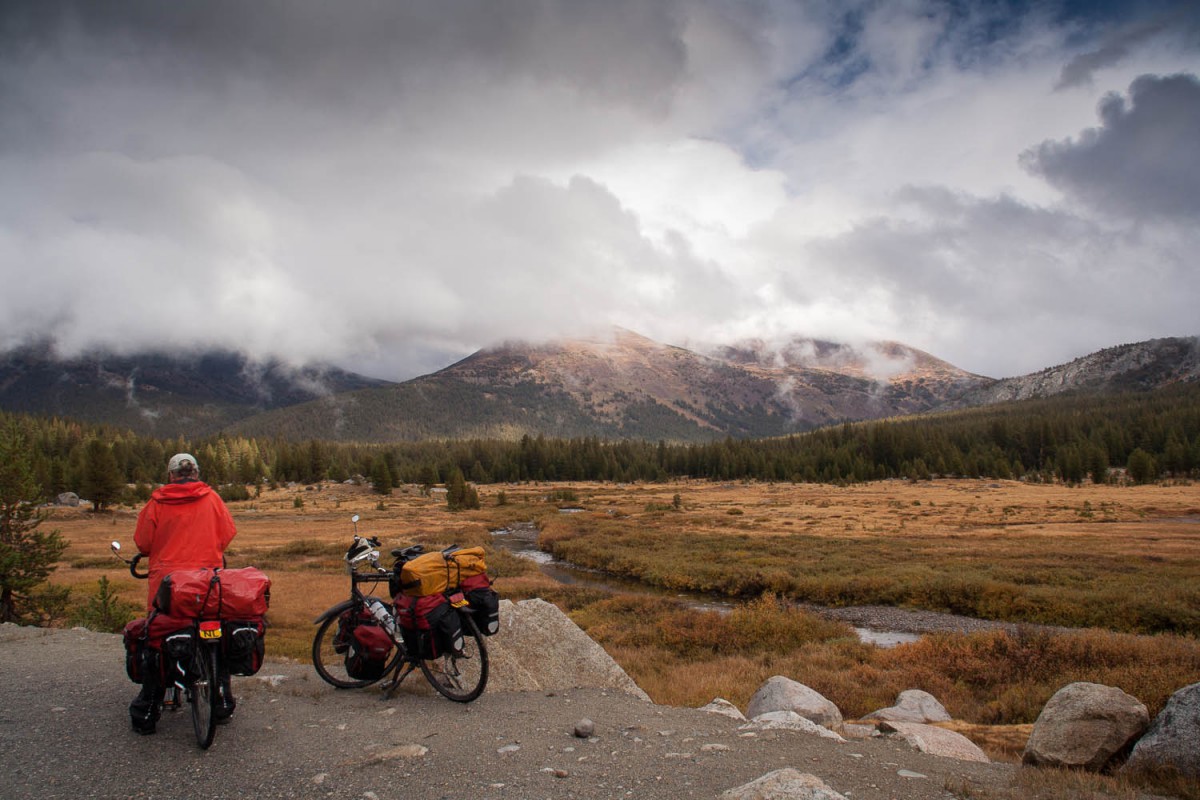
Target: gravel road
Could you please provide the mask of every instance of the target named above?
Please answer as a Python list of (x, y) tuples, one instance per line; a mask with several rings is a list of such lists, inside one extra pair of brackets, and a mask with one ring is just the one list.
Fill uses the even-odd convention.
[[(953, 798), (946, 786), (1004, 793), (1018, 769), (1012, 765), (968, 763), (925, 755), (893, 740), (875, 739), (839, 743), (792, 731), (761, 731), (749, 737), (733, 719), (692, 709), (658, 706), (614, 690), (580, 689), (554, 693), (488, 691), (472, 705), (455, 704), (432, 694), (423, 684), (385, 703), (377, 690), (337, 691), (323, 684), (308, 665), (268, 662), (257, 677), (234, 679), (240, 706), (233, 722), (220, 728), (209, 751), (196, 748), (188, 712), (165, 713), (156, 736), (140, 737), (130, 732), (126, 708), (136, 688), (125, 678), (120, 637), (77, 629), (53, 631), (0, 625), (0, 756), (4, 798), (361, 798), (372, 800), (472, 797), (487, 800), (546, 798), (710, 798), (784, 766), (815, 774), (847, 798)], [(593, 719), (596, 733), (586, 741), (572, 735), (577, 721)]]

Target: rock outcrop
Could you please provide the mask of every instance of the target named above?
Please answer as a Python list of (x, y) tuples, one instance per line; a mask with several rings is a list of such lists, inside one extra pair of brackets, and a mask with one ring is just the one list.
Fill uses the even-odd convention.
[(1164, 768), (1177, 770), (1180, 774), (1200, 781), (1200, 683), (1194, 683), (1175, 692), (1150, 726), (1146, 733), (1136, 744), (1123, 770), (1157, 769)]
[(491, 665), (489, 691), (533, 691), (562, 690), (579, 687), (612, 688), (649, 700), (645, 693), (604, 650), (555, 605), (537, 598), (516, 602), (502, 600), (500, 606), (501, 631), (487, 641)]
[(1116, 688), (1085, 682), (1076, 682), (1061, 688), (1048, 702), (1039, 715), (1023, 754), (1023, 762), (1030, 765), (1085, 769), (1091, 771), (1101, 771), (1110, 767), (1125, 755), (1150, 724), (1147, 707), (1135, 698)]
[(766, 713), (778, 711), (792, 711), (817, 724), (834, 730), (843, 723), (843, 717), (839, 709), (830, 701), (811, 688), (783, 676), (772, 676), (753, 695), (747, 707), (746, 716), (752, 719)]

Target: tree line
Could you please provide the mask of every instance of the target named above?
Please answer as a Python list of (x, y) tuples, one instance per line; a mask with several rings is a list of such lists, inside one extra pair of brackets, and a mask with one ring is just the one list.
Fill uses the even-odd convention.
[(72, 490), (101, 508), (116, 501), (146, 499), (152, 486), (164, 481), (166, 460), (176, 451), (196, 454), (209, 484), (244, 486), (290, 483), (340, 482), (361, 475), (383, 493), (400, 484), (431, 485), (449, 483), (456, 473), (472, 484), (536, 481), (661, 481), (679, 478), (845, 483), (894, 478), (972, 477), (1067, 482), (1126, 480), (1143, 483), (1164, 478), (1200, 477), (1200, 384), (1187, 384), (1151, 392), (1101, 396), (1081, 395), (1017, 402), (937, 415), (843, 424), (783, 437), (684, 444), (585, 437), (559, 439), (526, 435), (517, 440), (483, 439), (367, 444), (219, 435), (190, 441), (184, 438), (157, 439), (108, 426), (95, 426), (64, 419), (0, 413), (0, 425), (16, 427), (28, 447), (32, 475), (44, 498)]

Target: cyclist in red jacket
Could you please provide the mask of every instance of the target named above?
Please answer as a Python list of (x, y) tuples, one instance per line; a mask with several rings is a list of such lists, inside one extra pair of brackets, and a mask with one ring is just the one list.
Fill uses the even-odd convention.
[[(149, 570), (148, 608), (152, 609), (155, 596), (163, 577), (174, 570), (205, 567), (218, 568), (224, 565), (223, 552), (236, 534), (235, 524), (225, 504), (214, 490), (199, 479), (200, 469), (195, 457), (187, 453), (178, 453), (168, 463), (168, 483), (154, 491), (151, 498), (138, 515), (134, 539), (139, 553), (148, 558)], [(129, 708), (134, 731), (144, 734), (154, 733), (164, 694), (157, 675), (150, 674)], [(224, 721), (232, 714), (236, 703), (232, 695), (228, 674), (221, 677), (220, 696), (221, 704), (216, 713), (218, 721)]]

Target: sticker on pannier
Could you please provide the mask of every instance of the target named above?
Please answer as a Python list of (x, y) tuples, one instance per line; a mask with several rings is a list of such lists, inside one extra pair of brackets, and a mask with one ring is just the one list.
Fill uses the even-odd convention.
[(263, 617), (269, 607), (270, 579), (254, 566), (236, 569), (217, 569), (205, 568), (176, 570), (164, 577), (155, 596), (154, 604), (157, 609), (172, 616), (212, 619), (242, 619)]
[(437, 657), (448, 651), (460, 651), (463, 646), (463, 635), (459, 615), (444, 595), (439, 594), (422, 597), (396, 597), (396, 616), (406, 647), (417, 650), (421, 658), (429, 659)]
[(377, 623), (362, 621), (354, 627), (350, 634), (345, 660), (347, 674), (354, 680), (376, 680), (382, 676), (393, 647), (393, 642), (387, 633)]
[(262, 618), (255, 620), (222, 621), (223, 630), (222, 645), (228, 669), (232, 675), (251, 676), (257, 673), (261, 667), (265, 654), (265, 642), (264, 637), (266, 625)]

